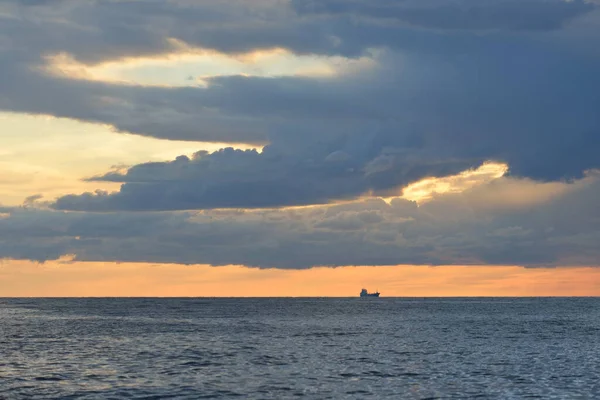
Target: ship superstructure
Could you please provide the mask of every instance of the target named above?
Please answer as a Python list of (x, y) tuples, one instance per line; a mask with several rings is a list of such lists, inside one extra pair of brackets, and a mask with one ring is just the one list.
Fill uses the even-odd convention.
[(370, 293), (367, 291), (368, 290), (363, 288), (360, 293), (360, 297), (379, 297), (380, 295), (381, 294), (377, 291), (373, 293)]

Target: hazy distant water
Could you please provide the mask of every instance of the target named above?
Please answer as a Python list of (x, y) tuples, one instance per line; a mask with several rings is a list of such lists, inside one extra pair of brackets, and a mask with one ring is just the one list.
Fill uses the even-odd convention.
[(168, 398), (267, 398), (280, 399), (304, 396), (308, 398), (470, 398), (600, 398), (600, 299), (352, 299), (0, 299), (0, 398), (88, 398), (92, 399), (117, 398), (153, 399)]

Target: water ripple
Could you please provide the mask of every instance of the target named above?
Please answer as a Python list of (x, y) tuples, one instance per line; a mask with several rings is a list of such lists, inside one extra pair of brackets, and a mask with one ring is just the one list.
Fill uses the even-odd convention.
[(249, 398), (280, 399), (300, 397), (313, 398), (358, 398), (458, 399), (477, 398), (600, 398), (600, 356), (600, 306), (600, 299), (380, 299), (374, 302), (354, 299), (1, 299), (0, 307), (0, 399), (97, 399), (111, 398), (150, 399)]

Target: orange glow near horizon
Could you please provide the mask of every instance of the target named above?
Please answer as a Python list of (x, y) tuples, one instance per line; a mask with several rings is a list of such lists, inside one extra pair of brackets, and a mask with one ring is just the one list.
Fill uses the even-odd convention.
[(41, 264), (28, 261), (4, 260), (0, 263), (0, 297), (146, 297), (227, 297), (330, 296), (334, 297), (357, 296), (362, 287), (380, 291), (384, 297), (524, 296), (600, 296), (600, 268), (590, 267), (579, 267), (538, 269), (513, 266), (412, 266), (315, 268), (306, 270), (259, 269), (238, 266), (213, 267), (204, 265), (193, 265), (129, 263), (77, 262), (53, 261)]

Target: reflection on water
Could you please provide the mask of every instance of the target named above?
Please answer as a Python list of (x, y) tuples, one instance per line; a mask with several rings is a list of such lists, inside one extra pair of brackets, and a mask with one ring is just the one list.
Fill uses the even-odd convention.
[(191, 398), (289, 398), (303, 395), (308, 398), (467, 398), (473, 396), (512, 398), (600, 398), (600, 299), (357, 299), (0, 299), (0, 398)]

